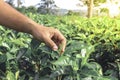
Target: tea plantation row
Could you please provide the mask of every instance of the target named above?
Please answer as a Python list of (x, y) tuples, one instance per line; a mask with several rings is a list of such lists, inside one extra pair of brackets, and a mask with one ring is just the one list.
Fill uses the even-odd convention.
[(63, 55), (59, 55), (59, 50), (55, 52), (56, 51), (53, 51), (48, 47), (44, 44), (39, 41), (35, 40), (31, 35), (24, 33), (17, 32), (0, 26), (0, 75), (0, 79), (5, 80), (119, 80), (120, 78), (120, 23), (119, 25), (120, 20), (116, 18), (116, 19), (104, 17), (94, 17), (89, 19), (78, 16), (73, 15), (67, 16), (62, 16), (44, 15), (29, 13), (25, 14), (38, 23), (47, 26), (51, 26), (56, 28), (60, 30), (64, 35), (67, 39), (67, 45), (66, 50)]

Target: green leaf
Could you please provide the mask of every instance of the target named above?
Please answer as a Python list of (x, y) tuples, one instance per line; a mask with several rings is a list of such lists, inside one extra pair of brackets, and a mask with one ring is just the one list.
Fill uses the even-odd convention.
[(17, 57), (16, 57), (18, 61), (26, 52), (27, 50), (27, 48), (22, 48), (20, 49), (19, 50), (17, 54)]
[(7, 80), (16, 80), (15, 77), (15, 76), (11, 71), (7, 71)]
[(51, 62), (55, 65), (60, 65), (65, 66), (69, 65), (67, 61), (69, 61), (69, 57), (65, 56), (60, 56), (62, 57), (58, 58), (58, 60), (54, 62)]
[(22, 38), (21, 40), (19, 39), (15, 39), (11, 41), (13, 44), (17, 44), (18, 45), (27, 47), (28, 46), (24, 43), (23, 42)]
[(38, 40), (33, 38), (31, 42), (31, 48), (33, 49), (37, 49), (41, 43), (42, 42)]
[(6, 62), (7, 58), (6, 54), (0, 54), (0, 63)]
[(81, 50), (86, 44), (82, 42), (76, 41), (70, 41), (68, 45), (69, 45), (66, 49), (64, 53), (66, 54), (70, 54), (73, 53), (78, 50)]
[(0, 31), (5, 31), (5, 30), (1, 25), (0, 27)]
[(7, 61), (14, 59), (15, 59), (15, 56), (9, 53), (5, 54), (7, 55)]
[(81, 79), (84, 80), (93, 80), (91, 76), (84, 78)]

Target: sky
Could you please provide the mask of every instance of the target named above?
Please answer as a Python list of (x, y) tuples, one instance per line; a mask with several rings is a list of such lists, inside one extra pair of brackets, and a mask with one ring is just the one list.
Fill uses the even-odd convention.
[(35, 5), (41, 1), (39, 0), (30, 0), (32, 1), (28, 0), (25, 0), (25, 6), (28, 6)]
[[(59, 8), (62, 8), (62, 9), (75, 10), (75, 9), (82, 9), (83, 11), (87, 9), (85, 6), (84, 7), (80, 7), (80, 6), (78, 7), (78, 3), (81, 4), (81, 5), (84, 4), (78, 0), (54, 0), (56, 5), (57, 5)], [(117, 14), (120, 13), (120, 10), (118, 9), (118, 5), (115, 4), (103, 4), (103, 6), (105, 6), (106, 7), (107, 6), (109, 8), (110, 11), (109, 10), (110, 14)], [(24, 0), (25, 1), (25, 4), (24, 4), (25, 6), (33, 6), (40, 2), (40, 0)], [(120, 6), (120, 3), (119, 3), (119, 6)], [(6, 1), (6, 0), (5, 0)], [(16, 1), (16, 0), (15, 1)], [(109, 0), (108, 1), (109, 1)], [(119, 0), (118, 0), (119, 1)], [(15, 3), (16, 3), (16, 2)]]
[(78, 0), (63, 0), (65, 1), (61, 0), (55, 0), (56, 5), (61, 8), (68, 9), (72, 9), (70, 10), (74, 9), (78, 9), (80, 8), (76, 5), (79, 3), (81, 4), (83, 3)]
[[(75, 3), (76, 4), (80, 1), (78, 0), (54, 0), (57, 5), (61, 7), (68, 8), (75, 7)], [(35, 0), (29, 1), (31, 0), (25, 0), (25, 4), (26, 6), (33, 5), (34, 5), (40, 2), (40, 0)]]
[[(54, 0), (56, 5), (60, 8), (69, 9), (73, 10), (74, 9), (78, 9), (78, 7), (76, 6), (78, 3), (83, 4), (79, 2), (81, 1), (77, 0)], [(25, 2), (24, 1), (25, 4), (24, 5), (28, 7), (29, 6), (33, 6), (40, 2), (40, 0), (24, 0)], [(15, 4), (17, 0), (15, 0), (14, 4)]]

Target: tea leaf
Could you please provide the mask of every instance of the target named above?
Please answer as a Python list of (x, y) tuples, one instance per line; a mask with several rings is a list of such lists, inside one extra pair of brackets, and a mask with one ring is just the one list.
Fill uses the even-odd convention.
[(15, 77), (15, 76), (11, 71), (7, 71), (7, 80), (16, 80)]

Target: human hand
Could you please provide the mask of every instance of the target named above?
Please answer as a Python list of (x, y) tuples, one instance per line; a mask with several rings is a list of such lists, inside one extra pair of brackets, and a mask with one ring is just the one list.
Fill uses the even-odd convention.
[(2, 0), (0, 0), (0, 24), (7, 27), (18, 31), (32, 34), (33, 36), (39, 40), (43, 41), (44, 42), (50, 47), (54, 50), (57, 50), (60, 46), (61, 45), (63, 46), (61, 50), (61, 53), (63, 53), (65, 49), (66, 44), (66, 40), (64, 36), (56, 29), (48, 27), (45, 27), (38, 24), (29, 18), (20, 13), (9, 5)]
[(55, 51), (59, 49), (58, 48), (60, 47), (61, 44), (62, 46), (60, 53), (62, 54), (65, 50), (66, 44), (66, 38), (62, 35), (60, 31), (51, 27), (39, 26), (39, 25), (35, 27), (32, 32), (32, 35), (39, 40), (42, 41), (47, 45), (53, 50)]

